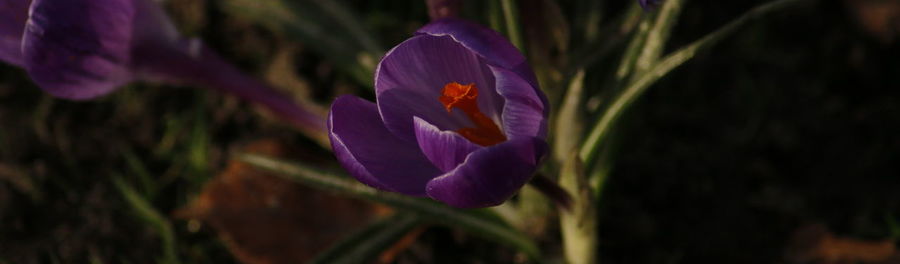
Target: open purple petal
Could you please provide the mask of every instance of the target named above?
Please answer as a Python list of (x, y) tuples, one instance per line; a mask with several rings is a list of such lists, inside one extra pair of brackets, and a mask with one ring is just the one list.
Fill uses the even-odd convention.
[(516, 138), (494, 146), (483, 148), (472, 153), (459, 167), (432, 180), (427, 185), (427, 194), (432, 198), (456, 207), (467, 208), (493, 206), (498, 205), (508, 199), (532, 177), (540, 161), (546, 153), (548, 148), (545, 142), (538, 138)]
[(379, 189), (417, 196), (424, 196), (426, 183), (442, 173), (425, 157), (414, 143), (401, 140), (388, 131), (382, 123), (375, 104), (360, 98), (352, 96), (343, 96), (334, 101), (328, 120), (329, 134), (335, 154), (342, 165), (355, 177), (360, 181), (366, 184)]
[[(454, 121), (449, 123), (440, 121), (449, 114), (438, 99), (445, 85), (452, 82), (464, 84), (474, 83), (479, 91), (478, 105), (482, 112), (489, 117), (499, 121), (502, 104), (502, 98), (495, 92), (493, 75), (485, 63), (476, 55), (449, 37), (440, 37), (420, 35), (403, 42), (387, 53), (380, 63), (376, 71), (375, 85), (378, 104), (386, 126), (397, 135), (406, 138), (414, 137), (412, 116), (414, 114), (430, 122), (443, 130), (452, 130), (460, 128), (470, 121), (461, 114), (453, 114)], [(387, 98), (386, 94), (393, 96), (402, 95), (402, 99), (394, 98)], [(401, 108), (415, 111), (393, 111)], [(385, 109), (386, 105), (395, 109)], [(394, 100), (388, 104), (386, 100)]]
[(544, 103), (536, 91), (532, 89), (530, 84), (511, 71), (501, 68), (492, 66), (491, 68), (497, 81), (496, 82), (498, 92), (505, 99), (505, 103), (502, 115), (502, 127), (507, 138), (530, 137), (534, 137), (545, 138), (547, 133), (546, 113)]
[(42, 89), (58, 97), (73, 99), (86, 99), (96, 97), (107, 93), (131, 80), (130, 63), (132, 24), (135, 13), (134, 2), (117, 0), (34, 0), (30, 10), (31, 14), (25, 29), (22, 46), (24, 65), (30, 76)]
[(21, 41), (24, 29), (28, 16), (28, 10), (31, 0), (0, 0), (0, 60), (16, 66), (22, 66)]
[(512, 69), (526, 62), (525, 57), (504, 37), (497, 32), (481, 25), (461, 19), (455, 18), (445, 18), (428, 24), (418, 30), (418, 34), (437, 36), (449, 36), (488, 61), (488, 63), (502, 67)]
[[(548, 105), (547, 100), (540, 90), (536, 77), (526, 59), (518, 49), (504, 37), (496, 31), (478, 24), (461, 19), (449, 17), (435, 21), (419, 29), (416, 33), (420, 35), (443, 36), (449, 36), (464, 46), (484, 59), (485, 63), (507, 69), (517, 74), (523, 79), (529, 83), (539, 96), (544, 105)], [(545, 108), (545, 112), (549, 110)]]
[(439, 107), (433, 107), (429, 102), (438, 100), (437, 98), (429, 97), (401, 89), (395, 89), (382, 93), (378, 98), (378, 106), (384, 123), (387, 128), (398, 137), (404, 140), (414, 143), (416, 140), (414, 122), (413, 118), (417, 116), (425, 118), (432, 124), (443, 130), (450, 130), (468, 126), (471, 126), (471, 121), (466, 118), (464, 113), (458, 110), (448, 113), (437, 101)]
[(420, 148), (427, 158), (439, 169), (443, 172), (451, 171), (464, 161), (469, 154), (481, 147), (464, 138), (457, 133), (452, 131), (440, 131), (437, 127), (418, 117), (414, 117), (415, 123), (416, 137)]

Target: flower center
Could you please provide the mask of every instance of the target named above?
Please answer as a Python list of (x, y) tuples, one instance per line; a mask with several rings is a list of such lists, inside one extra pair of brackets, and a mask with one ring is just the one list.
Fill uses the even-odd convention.
[(475, 125), (475, 127), (465, 127), (455, 131), (472, 142), (484, 146), (491, 146), (506, 141), (506, 137), (495, 123), (488, 117), (479, 110), (476, 99), (478, 95), (477, 87), (472, 83), (466, 85), (462, 85), (456, 82), (452, 82), (445, 85), (439, 100), (444, 106), (449, 113), (454, 108), (462, 110)]

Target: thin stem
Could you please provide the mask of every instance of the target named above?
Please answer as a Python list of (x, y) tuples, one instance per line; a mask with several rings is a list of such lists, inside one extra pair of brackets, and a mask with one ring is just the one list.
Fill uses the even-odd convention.
[(511, 42), (515, 46), (524, 53), (524, 48), (518, 22), (518, 10), (516, 5), (513, 0), (500, 0), (502, 8), (504, 15), (504, 19), (506, 26), (506, 30)]
[(563, 189), (554, 181), (541, 174), (537, 174), (529, 183), (530, 185), (549, 198), (561, 209), (566, 211), (571, 210), (572, 204), (572, 198), (567, 191)]
[(122, 179), (118, 176), (112, 176), (114, 186), (117, 188), (124, 199), (132, 208), (137, 216), (147, 224), (156, 230), (160, 238), (162, 245), (164, 263), (175, 264), (180, 263), (177, 253), (177, 244), (171, 223), (161, 214), (146, 200), (133, 189)]
[(372, 56), (379, 57), (384, 53), (384, 49), (377, 43), (377, 41), (373, 35), (372, 31), (367, 30), (358, 18), (359, 16), (352, 13), (351, 10), (342, 4), (342, 1), (324, 0), (316, 0), (312, 2), (319, 6), (331, 16), (335, 18), (334, 21), (344, 27), (350, 35), (354, 37), (364, 49), (369, 52)]

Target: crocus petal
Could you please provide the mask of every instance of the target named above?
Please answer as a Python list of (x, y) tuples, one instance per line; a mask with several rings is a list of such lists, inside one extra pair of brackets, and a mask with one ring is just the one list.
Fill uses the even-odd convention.
[[(449, 17), (435, 21), (419, 29), (416, 33), (420, 35), (443, 36), (449, 36), (464, 46), (484, 59), (485, 63), (507, 69), (517, 74), (523, 79), (529, 83), (539, 96), (544, 105), (548, 105), (546, 97), (539, 90), (536, 77), (526, 59), (518, 49), (504, 37), (497, 32), (484, 26), (461, 19)], [(550, 109), (545, 109), (545, 113)]]
[(491, 29), (478, 24), (461, 19), (450, 17), (435, 21), (419, 29), (416, 33), (421, 35), (444, 36), (450, 36), (455, 40), (481, 57), (485, 58), (488, 63), (494, 65), (509, 69), (521, 75), (530, 82), (536, 80), (524, 56), (517, 48), (504, 37), (497, 32)]
[(34, 0), (23, 38), (22, 48), (25, 67), (31, 77), (42, 89), (58, 97), (73, 99), (87, 99), (105, 94), (130, 81), (131, 75), (129, 68), (131, 47), (132, 23), (135, 13), (133, 1), (111, 0)]
[(22, 66), (21, 45), (21, 41), (24, 29), (28, 16), (28, 10), (31, 0), (0, 0), (0, 60), (16, 66)]
[(447, 172), (452, 170), (462, 163), (470, 153), (480, 148), (479, 146), (474, 144), (457, 133), (452, 131), (440, 131), (437, 127), (418, 117), (414, 117), (415, 123), (416, 137), (418, 141), (419, 147), (428, 159), (439, 169), (443, 172)]
[(456, 109), (449, 113), (442, 107), (434, 107), (430, 105), (430, 101), (436, 101), (436, 98), (428, 97), (405, 90), (399, 89), (394, 89), (381, 94), (378, 99), (378, 105), (383, 121), (388, 129), (398, 137), (409, 142), (416, 142), (414, 123), (413, 118), (417, 116), (425, 118), (440, 129), (449, 130), (471, 126), (471, 121), (466, 118), (464, 113)]
[(354, 96), (343, 96), (334, 101), (328, 120), (329, 134), (335, 154), (341, 164), (355, 177), (360, 181), (366, 184), (379, 189), (417, 196), (424, 196), (427, 182), (441, 173), (421, 152), (414, 144), (397, 138), (387, 130), (381, 121), (375, 104)]
[(530, 179), (540, 161), (544, 156), (548, 148), (546, 144), (542, 139), (534, 138), (516, 138), (497, 145), (480, 149), (470, 154), (465, 161), (456, 168), (430, 181), (427, 185), (427, 193), (429, 197), (456, 207), (468, 208), (493, 206), (498, 205), (508, 199)]
[(536, 90), (532, 89), (530, 84), (511, 71), (502, 68), (491, 66), (491, 68), (497, 81), (496, 82), (498, 92), (505, 100), (504, 109), (502, 115), (502, 127), (507, 138), (530, 137), (536, 137), (545, 138), (547, 132), (546, 115), (545, 106)]
[(139, 49), (143, 46), (156, 46), (169, 45), (167, 46), (177, 45), (179, 41), (183, 40), (174, 24), (160, 5), (153, 0), (127, 0), (135, 3), (136, 12), (134, 22), (133, 42), (135, 49)]
[[(454, 82), (465, 84), (474, 83), (479, 90), (478, 105), (483, 113), (494, 120), (499, 120), (502, 103), (501, 97), (496, 93), (491, 71), (476, 55), (449, 37), (440, 37), (421, 35), (406, 40), (387, 53), (378, 66), (375, 79), (376, 95), (382, 115), (387, 127), (396, 134), (405, 138), (414, 137), (412, 113), (417, 115), (444, 130), (454, 130), (462, 127), (470, 121), (463, 114), (454, 114), (455, 121), (450, 123), (437, 121), (449, 114), (438, 99), (444, 86), (449, 83)], [(385, 94), (396, 90), (403, 90), (403, 93), (394, 92), (392, 96), (403, 94), (404, 98), (416, 98), (417, 102), (400, 100), (394, 103), (388, 103)], [(396, 112), (384, 106), (399, 108), (415, 108), (415, 112)], [(395, 103), (403, 103), (409, 105), (397, 106)]]

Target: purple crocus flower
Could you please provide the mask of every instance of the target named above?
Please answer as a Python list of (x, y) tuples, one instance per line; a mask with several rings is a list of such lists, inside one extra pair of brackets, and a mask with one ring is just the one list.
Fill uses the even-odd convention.
[(192, 84), (225, 91), (264, 106), (308, 132), (325, 131), (325, 123), (322, 117), (296, 104), (280, 93), (244, 74), (238, 69), (227, 63), (199, 41), (181, 37), (162, 9), (152, 0), (0, 0), (0, 60), (24, 68), (39, 87), (55, 97), (77, 100), (91, 99), (107, 94), (132, 81), (145, 80)]
[(454, 18), (445, 18), (431, 23), (418, 30), (414, 36), (390, 50), (379, 63), (375, 78), (377, 104), (354, 96), (342, 96), (333, 103), (328, 120), (329, 134), (337, 158), (346, 169), (360, 181), (378, 189), (415, 196), (430, 197), (456, 207), (482, 207), (498, 205), (508, 199), (531, 178), (548, 149), (545, 140), (548, 105), (524, 56), (508, 41), (496, 32), (477, 24)]

